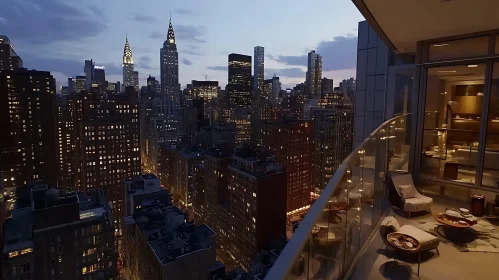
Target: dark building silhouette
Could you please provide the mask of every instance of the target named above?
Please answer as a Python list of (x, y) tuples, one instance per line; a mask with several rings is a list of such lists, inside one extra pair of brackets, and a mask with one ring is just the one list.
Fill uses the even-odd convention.
[(116, 261), (117, 255), (115, 247), (114, 224), (109, 207), (104, 198), (103, 192), (98, 190), (86, 193), (80, 192), (61, 192), (40, 181), (17, 188), (15, 198), (16, 202), (12, 217), (5, 222), (5, 245), (2, 257), (4, 261), (1, 271), (3, 279), (108, 279), (116, 277)]
[(339, 166), (352, 150), (353, 144), (354, 113), (352, 104), (349, 99), (340, 94), (333, 94), (323, 99), (319, 100), (316, 107), (311, 109), (311, 114), (314, 124), (314, 140), (313, 163), (313, 183), (315, 190), (319, 191), (324, 188)]
[(260, 251), (268, 247), (271, 241), (285, 235), (286, 221), (286, 173), (281, 165), (274, 161), (266, 154), (251, 150), (247, 146), (236, 149), (232, 159), (232, 163), (229, 167), (229, 176), (228, 180), (229, 196), (230, 229), (229, 234), (230, 245), (229, 250), (236, 262), (244, 268), (248, 269), (251, 259)]
[(23, 62), (21, 58), (17, 55), (12, 46), (8, 37), (3, 35), (0, 35), (0, 71), (7, 70), (15, 70), (23, 67)]
[(22, 69), (15, 71), (8, 70), (0, 72), (0, 124), (4, 136), (0, 138), (0, 172), (5, 180), (5, 187), (19, 186), (37, 179), (42, 179), (51, 184), (57, 184), (58, 170), (56, 132), (56, 99), (54, 79), (50, 72)]
[(263, 145), (264, 149), (274, 156), (277, 161), (283, 164), (287, 175), (287, 193), (285, 197), (275, 197), (276, 200), (281, 199), (287, 201), (287, 212), (293, 211), (309, 205), (310, 201), (310, 193), (312, 189), (312, 170), (313, 134), (314, 130), (313, 121), (309, 120), (284, 120), (278, 123), (264, 125), (263, 132)]
[(62, 159), (66, 161), (67, 169), (61, 170), (69, 178), (74, 178), (72, 183), (68, 180), (68, 189), (91, 191), (97, 189), (103, 189), (107, 199), (112, 207), (112, 211), (117, 224), (116, 228), (120, 229), (121, 213), (123, 209), (122, 188), (123, 180), (134, 175), (139, 175), (141, 167), (139, 141), (139, 107), (134, 88), (130, 86), (126, 88), (125, 95), (119, 95), (109, 99), (103, 99), (98, 91), (77, 93), (67, 97), (66, 113), (63, 119), (68, 130), (64, 131), (64, 135), (70, 134), (69, 145), (63, 148)]

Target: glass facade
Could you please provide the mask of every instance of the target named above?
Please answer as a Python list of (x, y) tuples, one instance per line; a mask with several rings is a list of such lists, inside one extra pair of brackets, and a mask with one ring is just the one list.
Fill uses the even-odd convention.
[(499, 188), (499, 168), (496, 163), (499, 159), (499, 72), (499, 61), (497, 57), (499, 50), (499, 37), (494, 33), (476, 37), (435, 43), (423, 43), (421, 47), (426, 48), (428, 56), (422, 62), (420, 67), (421, 79), (423, 87), (419, 90), (419, 96), (424, 97), (419, 113), (425, 115), (417, 119), (421, 123), (422, 131), (418, 133), (421, 142), (419, 168), (420, 177), (426, 179), (435, 179), (441, 181), (449, 181), (480, 188)]
[(499, 62), (493, 63), (492, 77), (490, 87), (489, 102), (486, 123), (487, 125), (485, 141), (485, 150), (483, 164), (482, 186), (499, 188), (499, 167), (497, 163), (499, 162)]
[(421, 119), (424, 123), (421, 168), (422, 174), (439, 179), (445, 179), (474, 184), (478, 157), (481, 112), (483, 107), (485, 70), (486, 64), (433, 67), (427, 69), (425, 108), (424, 115)]
[(429, 45), (429, 49), (428, 54), (430, 62), (431, 61), (458, 58), (463, 58), (472, 57), (483, 56), (488, 54), (489, 41), (489, 36), (481, 36), (479, 37), (469, 38), (456, 40), (433, 43)]

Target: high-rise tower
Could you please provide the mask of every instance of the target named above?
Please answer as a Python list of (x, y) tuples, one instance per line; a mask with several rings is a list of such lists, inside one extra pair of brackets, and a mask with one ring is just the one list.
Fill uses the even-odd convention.
[(258, 46), (257, 45), (254, 49), (254, 84), (253, 82), (254, 90), (254, 94), (258, 95), (257, 91), (261, 91), (263, 87), (264, 79), (264, 47)]
[(246, 55), (231, 53), (228, 57), (228, 86), (227, 84), (228, 95), (232, 106), (239, 107), (248, 107), (251, 103), (251, 94), (252, 90), (251, 83), (251, 67), (252, 57)]
[(320, 99), (321, 92), (322, 68), (322, 56), (318, 54), (313, 50), (308, 53), (308, 61), (307, 65), (308, 67), (306, 75), (306, 82), (308, 98), (315, 98)]
[(124, 48), (123, 61), (122, 68), (123, 66), (123, 84), (125, 88), (129, 86), (133, 86), (135, 88), (134, 70), (134, 66), (132, 52), (127, 38), (126, 36), (126, 40)]
[(161, 90), (163, 95), (167, 97), (169, 108), (176, 108), (180, 107), (180, 88), (178, 80), (178, 54), (176, 45), (175, 36), (172, 25), (171, 18), (170, 19), (168, 31), (167, 40), (164, 41), (163, 46), (160, 50), (161, 79)]

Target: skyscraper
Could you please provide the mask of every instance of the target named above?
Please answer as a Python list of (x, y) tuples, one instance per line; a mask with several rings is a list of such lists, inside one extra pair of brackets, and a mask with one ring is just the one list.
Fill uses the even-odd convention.
[(261, 250), (267, 248), (270, 242), (285, 235), (286, 213), (286, 173), (281, 165), (259, 153), (246, 147), (235, 150), (232, 163), (229, 167), (228, 187), (229, 191), (229, 212), (231, 216), (231, 229), (229, 233), (229, 239), (231, 243), (229, 250), (236, 262), (244, 268), (248, 269), (251, 259)]
[(310, 201), (310, 192), (312, 189), (312, 167), (313, 145), (313, 136), (314, 128), (311, 120), (293, 120), (289, 119), (275, 124), (267, 124), (263, 126), (263, 145), (264, 149), (274, 156), (277, 161), (283, 164), (287, 174), (287, 194), (283, 197), (276, 197), (276, 199), (285, 199), (287, 202), (287, 212), (293, 211), (309, 205)]
[(161, 91), (159, 81), (157, 81), (155, 77), (149, 75), (149, 76), (147, 79), (147, 85), (148, 93), (151, 94), (155, 96), (160, 96), (158, 95)]
[(123, 69), (123, 83), (124, 87), (131, 86), (135, 87), (134, 66), (132, 52), (127, 38), (126, 36), (126, 40), (124, 48), (123, 61), (122, 67)]
[(313, 50), (308, 53), (308, 60), (307, 67), (306, 80), (307, 92), (308, 98), (320, 98), (321, 93), (322, 67), (322, 56), (318, 54)]
[(333, 79), (329, 79), (324, 77), (322, 80), (321, 87), (321, 98), (325, 98), (328, 95), (333, 93), (334, 89), (334, 83)]
[(92, 59), (90, 60), (85, 60), (84, 70), (85, 76), (85, 88), (88, 92), (91, 89), (94, 78), (93, 72), (94, 68), (94, 64)]
[(203, 105), (204, 115), (209, 125), (215, 124), (215, 121), (218, 107), (217, 100), (219, 90), (218, 81), (200, 81), (192, 80), (192, 96), (193, 100), (202, 98), (204, 102)]
[(350, 79), (345, 79), (340, 82), (340, 87), (341, 91), (345, 94), (354, 94), (356, 89), (356, 82), (354, 78), (348, 78)]
[(208, 102), (215, 98), (217, 98), (218, 94), (218, 81), (201, 81), (193, 80), (192, 82), (193, 94), (193, 98), (203, 98), (205, 102)]
[(77, 76), (73, 79), (72, 80), (72, 90), (70, 91), (74, 92), (73, 91), (77, 93), (82, 92), (80, 91), (85, 90), (86, 84), (86, 76)]
[(253, 74), (254, 80), (254, 84), (253, 82), (254, 90), (255, 94), (258, 95), (258, 91), (261, 91), (263, 87), (264, 73), (264, 47), (258, 46), (257, 45), (254, 49), (254, 76)]
[(134, 76), (134, 87), (136, 92), (138, 93), (139, 91), (139, 72), (137, 71), (135, 71), (133, 72)]
[(171, 18), (170, 19), (168, 31), (167, 40), (164, 41), (163, 46), (160, 51), (161, 79), (162, 94), (167, 97), (169, 108), (176, 108), (180, 107), (180, 89), (178, 73), (178, 54), (176, 45), (175, 36), (172, 25)]
[[(124, 179), (140, 173), (139, 122), (138, 115), (139, 107), (134, 90), (126, 96), (119, 95), (106, 99), (101, 99), (97, 92), (82, 92), (68, 97), (67, 110), (74, 113), (68, 115), (68, 124), (72, 128), (72, 148), (63, 151), (63, 154), (70, 153), (72, 164), (71, 170), (75, 173), (75, 188), (79, 190), (92, 191), (96, 189), (103, 189), (111, 207), (117, 229), (120, 229), (121, 219), (121, 212), (123, 208), (122, 191), (122, 184)], [(63, 160), (69, 156), (62, 155)], [(127, 92), (132, 88), (128, 87)]]
[(105, 76), (105, 67), (103, 66), (94, 65), (93, 69), (93, 73), (94, 77), (93, 80), (93, 84), (97, 84), (100, 92), (103, 93), (106, 91), (107, 87)]
[(72, 77), (68, 77), (68, 86), (69, 92), (73, 92), (74, 88), (73, 87), (73, 81), (74, 81)]
[(5, 187), (19, 186), (33, 180), (41, 179), (55, 185), (57, 181), (56, 104), (54, 79), (50, 72), (21, 69), (14, 71), (9, 70), (0, 72), (0, 125), (4, 137), (0, 137), (0, 172), (3, 176)]
[(228, 82), (227, 89), (231, 107), (248, 107), (251, 103), (251, 90), (252, 92), (251, 83), (251, 60), (252, 60), (251, 56), (244, 55), (232, 53), (228, 57)]
[(9, 38), (3, 35), (0, 35), (0, 71), (5, 70), (15, 70), (19, 68), (23, 67), (23, 63), (21, 59), (15, 52), (10, 42)]
[(319, 101), (316, 107), (311, 109), (311, 114), (314, 121), (314, 140), (313, 163), (313, 185), (316, 190), (322, 190), (333, 175), (338, 167), (351, 152), (353, 144), (353, 130), (354, 126), (353, 122), (354, 114), (352, 103), (347, 98), (337, 95), (331, 95), (326, 98)]

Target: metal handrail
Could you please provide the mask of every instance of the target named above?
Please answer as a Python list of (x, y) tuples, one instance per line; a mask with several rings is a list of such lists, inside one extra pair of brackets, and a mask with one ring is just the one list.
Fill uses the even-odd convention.
[(289, 272), (297, 257), (299, 257), (313, 228), (318, 220), (323, 210), (327, 205), (336, 188), (340, 183), (345, 175), (351, 160), (359, 151), (363, 150), (368, 142), (381, 130), (387, 127), (391, 123), (410, 114), (402, 114), (384, 122), (378, 127), (356, 148), (350, 153), (340, 165), (318, 198), (310, 208), (305, 217), (298, 228), (284, 248), (266, 276), (265, 279), (284, 279)]

